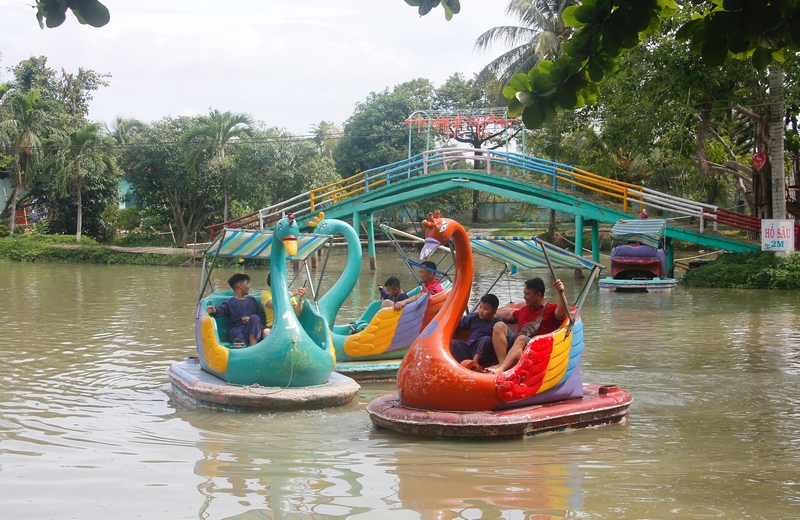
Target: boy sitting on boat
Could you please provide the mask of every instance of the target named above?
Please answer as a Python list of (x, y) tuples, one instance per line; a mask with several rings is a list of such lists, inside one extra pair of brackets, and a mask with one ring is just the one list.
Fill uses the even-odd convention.
[[(545, 284), (541, 278), (534, 278), (526, 281), (523, 291), (523, 297), (526, 304), (515, 311), (503, 310), (497, 312), (497, 317), (502, 321), (494, 326), (493, 341), (495, 351), (509, 349), (503, 360), (499, 358), (499, 365), (489, 369), (495, 373), (502, 373), (515, 365), (521, 357), (523, 350), (532, 336), (543, 335), (557, 330), (567, 315), (567, 309), (564, 303), (565, 299), (560, 297), (557, 304), (549, 303), (545, 300)], [(565, 289), (563, 282), (558, 278), (554, 283), (554, 287), (557, 292), (563, 293)], [(518, 331), (515, 335), (506, 324), (518, 323)]]
[(234, 296), (223, 302), (217, 307), (210, 305), (206, 309), (209, 315), (216, 317), (225, 316), (228, 320), (228, 341), (235, 345), (239, 344), (252, 346), (259, 342), (269, 331), (262, 326), (266, 319), (258, 302), (254, 297), (248, 296), (250, 276), (238, 272), (229, 278), (228, 283), (233, 290)]
[[(452, 340), (450, 346), (451, 354), (457, 362), (464, 364), (465, 361), (471, 365), (470, 361), (478, 364), (482, 367), (498, 364), (498, 356), (493, 346), (493, 329), (497, 323), (503, 322), (495, 315), (500, 302), (494, 294), (486, 294), (481, 298), (476, 312), (470, 313), (461, 320), (455, 332), (469, 331), (468, 340)], [(505, 357), (506, 348), (504, 344), (501, 357)]]
[(396, 302), (408, 299), (407, 293), (401, 289), (400, 280), (396, 277), (392, 276), (386, 280), (384, 286), (377, 286), (383, 301), (381, 307), (384, 308), (393, 306)]

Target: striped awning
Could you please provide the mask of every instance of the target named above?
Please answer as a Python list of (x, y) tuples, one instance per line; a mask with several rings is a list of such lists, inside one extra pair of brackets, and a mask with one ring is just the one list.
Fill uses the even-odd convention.
[(621, 219), (613, 225), (610, 235), (613, 240), (631, 242), (639, 242), (643, 244), (658, 248), (660, 244), (660, 239), (663, 235), (667, 222), (663, 219), (646, 218), (648, 219), (633, 219), (629, 220)]
[(590, 269), (596, 266), (601, 266), (558, 247), (544, 242), (534, 237), (499, 237), (477, 236), (470, 239), (473, 252), (477, 253), (507, 264), (511, 270), (511, 274), (548, 265), (541, 248), (546, 246), (548, 256), (554, 268), (560, 268)]
[[(273, 238), (272, 230), (225, 229), (215, 241), (205, 249), (205, 255), (211, 257), (216, 255), (223, 258), (241, 258), (269, 260)], [(328, 242), (329, 236), (323, 236), (300, 234), (298, 238), (298, 250), (296, 255), (287, 257), (291, 260), (305, 260)]]

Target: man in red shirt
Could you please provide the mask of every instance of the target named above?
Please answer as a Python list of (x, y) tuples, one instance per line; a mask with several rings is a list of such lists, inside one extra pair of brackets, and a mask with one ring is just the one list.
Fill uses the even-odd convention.
[(404, 306), (420, 298), (423, 294), (428, 293), (432, 295), (438, 294), (444, 290), (439, 278), (436, 277), (437, 267), (435, 263), (431, 261), (426, 261), (421, 263), (418, 272), (422, 289), (418, 294), (405, 300), (396, 302), (392, 307), (396, 310), (402, 310)]
[[(523, 291), (523, 295), (526, 305), (514, 311), (506, 310), (498, 310), (497, 315), (503, 322), (495, 324), (493, 331), (493, 345), (499, 361), (499, 365), (489, 370), (495, 373), (501, 373), (514, 366), (519, 360), (523, 350), (532, 336), (546, 334), (557, 330), (567, 315), (567, 309), (564, 303), (564, 299), (559, 298), (557, 304), (549, 303), (544, 299), (545, 289), (544, 281), (540, 278), (534, 278), (526, 281)], [(558, 278), (554, 283), (555, 290), (562, 294), (565, 290), (563, 282)], [(518, 335), (508, 329), (507, 323), (518, 324)]]

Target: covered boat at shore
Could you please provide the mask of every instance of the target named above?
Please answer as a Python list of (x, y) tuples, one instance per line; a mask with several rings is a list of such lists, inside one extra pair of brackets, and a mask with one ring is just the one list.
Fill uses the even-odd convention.
[[(236, 410), (260, 409), (316, 408), (346, 404), (354, 398), (360, 386), (351, 379), (334, 373), (335, 351), (326, 319), (308, 301), (304, 301), (300, 317), (296, 316), (290, 301), (286, 268), (287, 259), (304, 259), (324, 245), (325, 238), (299, 235), (297, 221), (290, 215), (281, 219), (273, 230), (226, 229), (205, 251), (202, 280), (196, 316), (196, 334), (198, 357), (174, 364), (168, 371), (173, 389), (182, 399), (201, 407)], [(216, 306), (233, 295), (232, 291), (216, 291), (204, 297), (217, 258), (270, 259), (274, 321), (271, 332), (254, 345), (239, 349), (226, 341), (227, 318), (210, 316), (206, 310), (209, 305)], [(260, 303), (259, 292), (252, 295)]]
[(599, 288), (613, 292), (646, 292), (672, 290), (677, 286), (677, 279), (667, 277), (666, 255), (664, 248), (666, 221), (662, 219), (648, 218), (644, 219), (620, 219), (611, 229), (612, 244), (619, 243), (611, 252), (611, 276), (598, 280)]
[[(601, 266), (533, 238), (541, 257), (554, 273), (550, 253), (564, 261), (561, 267), (579, 268), (590, 267), (593, 273), (557, 331), (529, 339), (518, 364), (505, 372), (498, 374), (473, 371), (458, 363), (450, 353), (450, 342), (468, 303), (473, 275), (472, 250), (466, 231), (457, 222), (431, 214), (425, 224), (428, 238), (420, 256), (424, 258), (437, 246), (453, 241), (457, 263), (453, 290), (441, 310), (415, 341), (404, 358), (398, 374), (398, 392), (372, 401), (367, 408), (374, 425), (405, 433), (451, 437), (517, 437), (541, 432), (622, 422), (626, 419), (632, 397), (614, 385), (583, 385), (580, 372), (580, 361), (584, 347), (583, 326), (579, 311)], [(516, 245), (512, 242), (497, 248), (511, 250)]]

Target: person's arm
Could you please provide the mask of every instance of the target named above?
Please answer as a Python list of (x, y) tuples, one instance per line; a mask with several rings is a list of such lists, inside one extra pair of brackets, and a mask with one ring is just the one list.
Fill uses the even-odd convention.
[(496, 316), (506, 323), (510, 323), (512, 324), (517, 322), (513, 315), (515, 311), (506, 309), (502, 310), (499, 309), (496, 313)]
[(209, 305), (207, 309), (208, 314), (215, 317), (227, 316), (228, 308), (227, 301), (224, 301), (216, 307)]
[[(557, 299), (557, 308), (555, 314), (556, 319), (560, 321), (564, 319), (567, 315), (567, 308), (565, 304), (566, 297), (562, 298), (560, 294)], [(555, 290), (559, 293), (565, 293), (565, 288), (563, 282), (558, 278), (554, 283)]]
[(377, 287), (379, 291), (381, 298), (381, 300), (384, 300), (389, 299), (390, 295), (389, 294), (385, 288), (379, 285)]
[(296, 300), (294, 307), (295, 314), (299, 317), (302, 311), (303, 298), (308, 291), (305, 287), (301, 287), (291, 292), (295, 293), (294, 296)]
[(462, 317), (457, 327), (456, 332), (461, 332), (470, 328), (470, 324), (469, 322), (470, 318), (472, 315), (470, 313), (469, 315)]
[(398, 311), (402, 310), (404, 306), (418, 299), (424, 294), (426, 294), (424, 292), (420, 292), (414, 296), (407, 299), (406, 300), (398, 301), (394, 304), (393, 308)]

